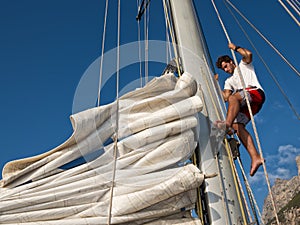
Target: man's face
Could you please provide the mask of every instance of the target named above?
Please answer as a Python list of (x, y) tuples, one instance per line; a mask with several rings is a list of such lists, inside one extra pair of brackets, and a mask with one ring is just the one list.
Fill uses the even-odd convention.
[(224, 60), (221, 64), (221, 67), (226, 73), (233, 74), (235, 67), (234, 63), (232, 61), (228, 62), (224, 62)]

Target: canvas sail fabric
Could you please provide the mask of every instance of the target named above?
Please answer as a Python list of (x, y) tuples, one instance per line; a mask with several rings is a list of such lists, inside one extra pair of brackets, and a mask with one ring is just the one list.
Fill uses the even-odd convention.
[[(178, 80), (172, 73), (153, 79), (144, 87), (131, 92), (123, 96), (117, 101), (107, 105), (86, 110), (71, 116), (74, 132), (68, 140), (52, 150), (40, 155), (10, 162), (4, 166), (0, 192), (0, 224), (94, 224), (123, 224), (200, 224), (200, 220), (191, 217), (189, 210), (193, 208), (197, 199), (196, 190), (203, 181), (204, 177), (195, 166), (187, 162), (193, 153), (196, 146), (196, 139), (197, 114), (202, 108), (202, 103), (196, 83), (189, 74), (185, 74)], [(74, 163), (83, 156), (85, 163), (79, 164)], [(65, 167), (73, 164), (67, 170)]]

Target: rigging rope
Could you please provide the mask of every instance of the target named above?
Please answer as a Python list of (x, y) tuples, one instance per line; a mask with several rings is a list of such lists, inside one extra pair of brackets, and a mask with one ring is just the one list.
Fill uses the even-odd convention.
[(299, 77), (300, 75), (300, 73), (280, 52), (263, 34), (245, 17), (229, 0), (226, 0), (237, 13), (253, 28), (263, 39), (273, 49), (283, 60)]
[[(286, 11), (290, 16), (297, 24), (299, 27), (300, 25), (300, 23), (290, 10), (288, 8), (281, 0), (278, 0), (279, 2)], [(294, 7), (289, 1), (288, 2), (295, 11), (297, 12), (297, 9), (295, 8)]]
[[(166, 63), (168, 63), (173, 57), (172, 58), (171, 46), (169, 34), (168, 29), (168, 23), (166, 19), (165, 18), (166, 37), (166, 43), (167, 41), (166, 46)], [(168, 2), (168, 6), (166, 7), (170, 8), (169, 4), (169, 0)], [(166, 14), (165, 17), (166, 18)]]
[[(245, 185), (246, 185), (246, 188), (249, 195), (250, 198), (251, 196), (250, 202), (253, 201), (254, 205), (256, 209), (257, 210), (252, 209), (254, 213), (255, 214), (256, 211), (257, 213), (259, 214), (259, 218), (262, 218), (261, 214), (253, 193), (251, 187), (249, 183), (243, 167), (242, 162), (239, 156), (238, 158), (238, 162), (241, 170)], [(255, 218), (256, 220), (258, 219), (256, 218)], [(255, 215), (253, 215), (255, 216), (257, 215)], [(251, 206), (252, 208), (252, 205)]]
[[(247, 194), (249, 195), (247, 196), (251, 196), (254, 202), (255, 207), (256, 205), (256, 210), (257, 210), (260, 217), (261, 218), (260, 212), (256, 202), (250, 186), (246, 177), (244, 179), (247, 189), (248, 193), (249, 191), (251, 192)], [(210, 82), (213, 82), (217, 88), (215, 91), (216, 96), (222, 96), (221, 89), (219, 84), (216, 80), (211, 78), (213, 80)], [(231, 166), (233, 167), (237, 175), (237, 171), (235, 164), (234, 163), (230, 161)], [(219, 114), (216, 108), (214, 101), (212, 100), (215, 107), (215, 110), (217, 114), (217, 116), (219, 120), (221, 119)], [(221, 107), (221, 103), (219, 105), (221, 109), (224, 108), (225, 110), (226, 106), (224, 101), (219, 101), (219, 102), (223, 102), (223, 104)], [(241, 190), (242, 196), (244, 200), (245, 203), (246, 203), (246, 200), (245, 195), (242, 189)], [(244, 169), (241, 164), (240, 160), (239, 158), (240, 166), (241, 170), (243, 174), (245, 174)], [(245, 204), (248, 215), (251, 219), (249, 211), (247, 204), (246, 204)], [(205, 65), (207, 65), (207, 71), (209, 71), (208, 64), (205, 59), (205, 57), (203, 57), (205, 62)], [(237, 176), (237, 179), (240, 187), (241, 187), (241, 183), (239, 177)], [(228, 153), (231, 154), (230, 151), (229, 152), (227, 148)], [(228, 147), (227, 144), (225, 146), (226, 148)], [(210, 95), (211, 97), (212, 99), (212, 95)], [(254, 214), (255, 214), (254, 210), (253, 213)], [(219, 169), (218, 169), (219, 171), (221, 170)], [(208, 82), (207, 85), (208, 87)], [(250, 222), (252, 222), (251, 220)], [(210, 89), (209, 90), (210, 92)], [(224, 112), (223, 113), (224, 115)], [(227, 140), (226, 141), (227, 143)], [(218, 167), (218, 164), (217, 165)]]
[(149, 43), (148, 39), (149, 35), (148, 36), (149, 30), (149, 25), (150, 12), (149, 14), (150, 9), (149, 5), (151, 0), (147, 0), (146, 4), (144, 0), (140, 3), (140, 2), (141, 1), (137, 0), (138, 16), (137, 14), (136, 18), (138, 25), (138, 42), (139, 54), (140, 74), (140, 84), (141, 88), (143, 85), (142, 66), (142, 59), (141, 54), (142, 56), (141, 47), (141, 36), (140, 21), (143, 15), (144, 15), (144, 38), (145, 50), (144, 55), (145, 59), (144, 63), (145, 81), (146, 84), (148, 81), (148, 53), (148, 43)]
[[(232, 172), (237, 170), (233, 161), (232, 153), (230, 150), (229, 143), (228, 145), (228, 141), (225, 137), (225, 149), (226, 149), (229, 160), (230, 165), (233, 176), (234, 182), (237, 192), (237, 196), (241, 211), (244, 224), (247, 224), (247, 221), (244, 210), (241, 196), (239, 191), (238, 190), (239, 181), (238, 177)], [(207, 79), (205, 75), (205, 78), (206, 84), (210, 98), (216, 113), (219, 120), (221, 119), (221, 116), (218, 110), (217, 105), (214, 98), (210, 87)], [(225, 197), (227, 200), (226, 193), (224, 190), (222, 197), (223, 206), (224, 210), (227, 215), (226, 220), (226, 224), (228, 224), (229, 219), (228, 210), (225, 203)], [(219, 153), (215, 154), (216, 160), (216, 164), (220, 175), (222, 172), (219, 163)], [(203, 54), (203, 59), (204, 59), (207, 71), (209, 73), (208, 63), (206, 60), (204, 55)], [(222, 178), (223, 177), (219, 176), (220, 182), (220, 190), (224, 189), (221, 184), (223, 184)], [(219, 103), (219, 108), (222, 108), (221, 105), (220, 101), (218, 101)], [(243, 198), (245, 199), (245, 197), (242, 191)], [(214, 89), (215, 91), (215, 95), (216, 93), (216, 89)], [(223, 113), (223, 117), (224, 119), (224, 115)]]
[(139, 21), (147, 8), (151, 0), (149, 0), (147, 1), (145, 6), (144, 7), (145, 0), (143, 0), (139, 7), (138, 8), (138, 15), (136, 16), (136, 20), (137, 20)]
[[(250, 220), (250, 225), (253, 221), (252, 220), (251, 214), (250, 216), (250, 211), (248, 206), (249, 205), (245, 203), (247, 202), (246, 200), (245, 193), (244, 193), (240, 177), (238, 176), (238, 172), (236, 166), (234, 166), (235, 172), (239, 186), (239, 190), (240, 190), (244, 201), (246, 210), (248, 215), (248, 217)], [(257, 215), (256, 214), (255, 212), (252, 207), (252, 209), (253, 214)], [(249, 193), (247, 189), (248, 196), (249, 198)], [(250, 200), (250, 203), (252, 203), (251, 200), (252, 199), (248, 199)], [(228, 144), (231, 149), (229, 142)], [(232, 152), (231, 150), (231, 155), (233, 155)], [(252, 204), (250, 204), (250, 205), (252, 206)], [(233, 159), (234, 161), (234, 158)]]
[[(145, 39), (145, 83), (148, 83), (148, 60), (149, 60), (148, 58), (149, 54), (148, 50), (149, 50), (148, 46), (149, 42), (148, 38), (149, 26), (149, 8), (151, 7), (147, 7), (145, 11), (144, 26), (144, 31), (145, 35), (144, 33)], [(149, 0), (148, 2), (150, 2)]]
[[(219, 175), (218, 177), (219, 179), (220, 190), (224, 190), (224, 186), (223, 188), (224, 183), (222, 179), (223, 176), (222, 171), (220, 167), (219, 152), (215, 152), (217, 153), (214, 155), (217, 168)], [(223, 207), (224, 213), (226, 216), (226, 225), (230, 224), (229, 223), (229, 217), (228, 208), (225, 202), (225, 198), (227, 199), (225, 190), (222, 193), (221, 191), (221, 196)], [(217, 118), (220, 119), (221, 117), (221, 116), (217, 108), (217, 106), (213, 98), (213, 96), (211, 92), (211, 87), (210, 89), (208, 81), (205, 75), (205, 80), (209, 96), (210, 97), (213, 104), (213, 106), (217, 115)], [(205, 58), (205, 56), (203, 56), (203, 60), (204, 59), (207, 71), (209, 71), (208, 63), (207, 62)], [(202, 94), (202, 92), (200, 92), (201, 94), (201, 99), (204, 99), (204, 97)], [(200, 67), (201, 71), (202, 69), (202, 67)], [(204, 73), (202, 71), (200, 72)]]
[(291, 4), (293, 4), (295, 8), (295, 10), (299, 16), (300, 14), (300, 3), (298, 1), (292, 0), (291, 0)]
[[(241, 196), (239, 190), (238, 192), (239, 179), (237, 175), (238, 174), (233, 172), (237, 170), (233, 161), (232, 153), (230, 150), (229, 144), (226, 138), (225, 139), (225, 148), (227, 152), (231, 169), (233, 176), (235, 186), (237, 191), (237, 195), (241, 211), (244, 224), (247, 224), (247, 221), (244, 210)], [(221, 115), (219, 113), (217, 109), (216, 104), (212, 96), (212, 94), (207, 81), (206, 82), (208, 87), (209, 93), (211, 97), (213, 105), (215, 109), (216, 114), (218, 119), (221, 119)], [(219, 94), (221, 94), (221, 90), (220, 87), (218, 88)], [(242, 195), (245, 200), (245, 198), (244, 193), (242, 191)], [(225, 104), (223, 101), (223, 105), (225, 108)], [(206, 65), (208, 65), (208, 64), (205, 59)], [(217, 166), (219, 167), (218, 163), (217, 161)], [(204, 59), (206, 58), (204, 57), (203, 57)], [(220, 168), (219, 171), (221, 171)], [(220, 104), (219, 106), (221, 106)], [(224, 118), (224, 115), (223, 116)]]
[(109, 204), (108, 221), (108, 225), (111, 225), (112, 213), (113, 195), (115, 183), (116, 171), (117, 156), (118, 148), (118, 140), (119, 120), (119, 81), (120, 61), (120, 19), (121, 15), (120, 10), (120, 0), (118, 0), (118, 25), (117, 50), (117, 60), (116, 87), (116, 128), (114, 140), (114, 144), (113, 161), (112, 180), (112, 182), (110, 190), (110, 200)]
[[(140, 81), (140, 87), (144, 86), (143, 85), (142, 76), (142, 66), (141, 51), (141, 46), (140, 41), (141, 43), (141, 37), (140, 33), (141, 35), (140, 23), (140, 19), (137, 20), (138, 32), (138, 49), (139, 61), (139, 65)], [(140, 11), (139, 0), (137, 0), (137, 3), (138, 11)]]
[[(250, 103), (247, 94), (245, 94), (246, 100), (247, 105), (251, 120), (253, 129), (255, 136), (260, 155), (263, 159), (263, 155), (260, 142), (253, 115), (250, 105)], [(263, 163), (262, 163), (265, 175), (266, 180), (270, 195), (273, 207), (276, 220), (278, 225), (280, 224), (279, 221), (275, 204), (270, 185), (270, 183), (264, 160)], [(223, 22), (216, 6), (214, 2), (214, 0), (211, 0), (212, 3), (215, 10), (220, 23), (223, 29), (225, 35), (229, 44), (231, 41), (227, 31)], [(234, 51), (231, 48), (231, 52), (234, 59), (234, 61), (237, 66), (238, 74), (243, 87), (243, 91), (245, 92), (245, 83), (242, 76)]]
[(179, 59), (177, 49), (175, 38), (173, 26), (171, 25), (169, 17), (168, 10), (166, 3), (166, 0), (163, 0), (163, 4), (164, 8), (165, 18), (167, 22), (169, 30), (169, 32), (171, 36), (172, 43), (175, 56), (175, 60), (178, 71), (178, 74), (180, 78), (181, 76), (181, 72), (179, 63)]
[(249, 36), (243, 28), (234, 14), (227, 4), (225, 4), (228, 10), (231, 14), (240, 28), (251, 45), (261, 60), (268, 72), (271, 77), (279, 89), (281, 93), (287, 102), (293, 112), (298, 120), (300, 120), (300, 116), (295, 108), (291, 102), (281, 86), (280, 85), (277, 79), (259, 52), (252, 41), (251, 40)]
[(100, 63), (100, 73), (99, 78), (98, 93), (97, 106), (101, 105), (100, 104), (100, 98), (102, 82), (103, 72), (103, 63), (104, 49), (106, 33), (107, 14), (108, 10), (108, 0), (106, 0), (105, 12), (104, 19), (104, 25), (103, 29), (102, 44), (101, 54)]
[[(293, 1), (295, 0), (286, 0), (289, 5), (293, 8), (298, 15), (300, 15), (300, 7), (297, 5), (297, 2)], [(299, 3), (298, 1), (298, 3), (298, 5)]]

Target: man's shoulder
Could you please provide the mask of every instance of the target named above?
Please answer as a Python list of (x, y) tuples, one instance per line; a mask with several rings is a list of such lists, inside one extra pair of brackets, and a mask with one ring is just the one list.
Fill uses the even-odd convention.
[(230, 82), (232, 80), (233, 76), (233, 75), (230, 76), (225, 79), (225, 82)]
[(243, 61), (242, 59), (239, 64), (240, 67), (253, 67), (253, 66), (252, 62), (248, 63)]
[(232, 74), (231, 76), (225, 79), (225, 84), (229, 84), (228, 85), (230, 84), (231, 86), (234, 81), (233, 82), (234, 79)]

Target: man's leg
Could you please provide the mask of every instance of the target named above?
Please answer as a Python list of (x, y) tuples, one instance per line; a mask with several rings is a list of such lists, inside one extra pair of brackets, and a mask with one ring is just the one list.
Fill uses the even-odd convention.
[(245, 148), (246, 148), (249, 154), (251, 159), (251, 163), (250, 176), (253, 176), (256, 172), (257, 170), (263, 162), (263, 160), (260, 155), (257, 151), (254, 144), (253, 140), (250, 134), (246, 129), (244, 124), (236, 123), (235, 124), (234, 122), (233, 127), (237, 132), (237, 134)]
[(236, 131), (233, 131), (236, 130), (232, 127), (233, 122), (238, 114), (240, 110), (240, 106), (243, 99), (240, 94), (241, 93), (236, 93), (234, 94), (229, 96), (228, 99), (228, 104), (226, 120), (224, 121), (217, 121), (215, 122), (215, 126), (227, 132), (227, 134), (232, 134)]
[(237, 115), (240, 110), (240, 105), (243, 99), (242, 98), (240, 94), (241, 93), (236, 93), (233, 95), (229, 96), (228, 101), (228, 106), (226, 120), (226, 126), (227, 128), (232, 127), (233, 122), (235, 119)]

